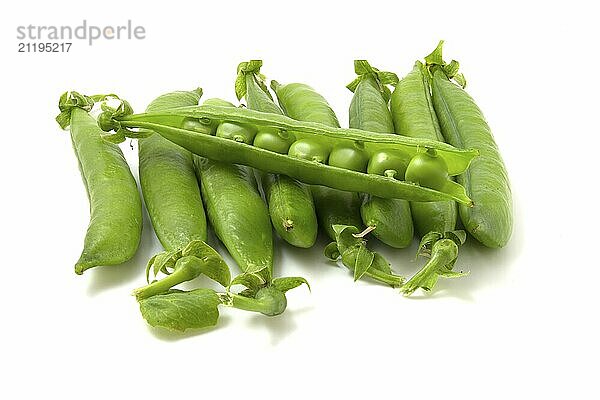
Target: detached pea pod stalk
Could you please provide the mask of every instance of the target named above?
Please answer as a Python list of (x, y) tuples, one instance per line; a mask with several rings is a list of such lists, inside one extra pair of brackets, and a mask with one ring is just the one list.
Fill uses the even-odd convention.
[[(295, 179), (279, 174), (260, 173), (262, 186), (268, 205), (272, 224), (279, 236), (288, 243), (297, 247), (308, 248), (314, 244), (317, 236), (317, 219), (312, 196), (308, 187)], [(238, 67), (238, 74), (235, 84), (236, 95), (239, 100), (245, 97), (248, 109), (283, 115), (282, 111), (275, 103), (264, 82), (264, 76), (259, 72), (263, 62), (259, 60), (253, 60), (240, 63)], [(259, 130), (254, 138), (254, 142), (264, 147), (274, 146), (275, 149), (286, 142), (277, 133), (270, 130)]]
[(420, 288), (429, 292), (435, 285), (439, 277), (452, 278), (460, 277), (469, 274), (461, 271), (460, 272), (452, 271), (458, 256), (458, 247), (464, 243), (466, 238), (465, 232), (461, 230), (443, 233), (435, 232), (431, 232), (427, 234), (422, 238), (417, 256), (422, 255), (430, 258), (424, 267), (401, 287), (401, 291), (404, 295), (409, 296), (416, 290)]
[(472, 166), (463, 173), (457, 176), (457, 180), (466, 190), (467, 194), (474, 202), (473, 207), (465, 207), (463, 203), (459, 205), (460, 218), (468, 233), (485, 246), (499, 249), (507, 244), (512, 233), (513, 221), (512, 197), (507, 171), (494, 138), (481, 110), (465, 90), (466, 81), (463, 75), (458, 73), (459, 63), (454, 60), (447, 64), (442, 57), (443, 41), (440, 41), (435, 50), (425, 58), (426, 65), (432, 77), (432, 88), (433, 106), (439, 119), (442, 133), (447, 142), (459, 148), (472, 148), (478, 151), (480, 156), (473, 160)]
[[(350, 129), (330, 127), (318, 123), (300, 122), (285, 116), (245, 109), (210, 105), (202, 105), (141, 114), (126, 115), (114, 113), (109, 110), (99, 116), (99, 125), (106, 131), (116, 131), (114, 139), (118, 141), (126, 137), (139, 137), (143, 135), (134, 128), (141, 128), (151, 130), (198, 155), (214, 160), (245, 165), (268, 172), (283, 174), (310, 184), (317, 184), (348, 191), (369, 193), (381, 197), (423, 201), (453, 199), (467, 205), (472, 204), (461, 186), (449, 180), (435, 189), (399, 180), (389, 176), (354, 171), (325, 164), (329, 156), (329, 149), (341, 144), (355, 145), (365, 149), (366, 154), (370, 157), (381, 151), (392, 149), (402, 151), (407, 163), (416, 155), (431, 147), (447, 163), (449, 176), (459, 174), (466, 170), (477, 152), (470, 150), (460, 150), (442, 143)], [(254, 136), (253, 145), (212, 134), (224, 123), (247, 127), (254, 132), (264, 130), (278, 131), (285, 145), (275, 149), (260, 148)], [(312, 159), (303, 158), (298, 155), (307, 149), (304, 145), (307, 140), (315, 142), (323, 151)]]
[[(121, 150), (118, 146), (103, 139), (103, 133), (89, 114), (96, 100), (102, 99), (106, 96), (87, 97), (76, 92), (66, 92), (61, 97), (59, 103), (60, 114), (55, 118), (63, 130), (70, 126), (70, 133), (73, 146), (90, 203), (90, 221), (84, 241), (84, 248), (79, 259), (75, 265), (75, 273), (80, 274), (90, 268), (103, 265), (117, 265), (129, 260), (136, 252), (140, 241), (142, 226), (142, 208), (137, 186)], [(121, 112), (132, 113), (131, 109), (124, 110), (125, 104)], [(119, 111), (115, 109), (112, 114), (118, 115)]]

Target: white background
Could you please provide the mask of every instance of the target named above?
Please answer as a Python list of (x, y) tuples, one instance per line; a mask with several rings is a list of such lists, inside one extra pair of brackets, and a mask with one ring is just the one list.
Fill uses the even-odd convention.
[[(1, 13), (2, 154), (0, 158), (2, 231), (0, 398), (30, 398), (242, 398), (353, 398), (382, 396), (386, 398), (597, 398), (598, 327), (598, 165), (598, 16), (583, 2), (419, 2), (235, 2), (198, 1), (188, 6), (173, 0), (159, 3), (105, 2), (17, 2)], [(149, 328), (142, 319), (130, 291), (144, 282), (143, 269), (147, 259), (160, 248), (147, 220), (140, 249), (134, 260), (120, 267), (100, 268), (77, 277), (73, 271), (88, 221), (87, 200), (68, 137), (54, 122), (59, 94), (72, 89), (87, 93), (117, 92), (139, 110), (160, 93), (203, 86), (206, 96), (232, 100), (237, 62), (262, 57), (266, 76), (283, 82), (306, 81), (327, 97), (345, 125), (351, 94), (344, 86), (354, 78), (352, 60), (363, 57), (381, 69), (407, 74), (415, 60), (430, 52), (441, 37), (446, 40), (445, 55), (460, 61), (470, 92), (484, 111), (499, 144), (512, 181), (515, 205), (515, 230), (510, 244), (500, 251), (468, 245), (462, 248), (458, 266), (472, 272), (468, 278), (440, 282), (434, 294), (405, 299), (396, 290), (366, 282), (353, 283), (348, 271), (328, 264), (321, 254), (323, 239), (310, 252), (278, 245), (276, 270), (281, 275), (302, 275), (311, 282), (313, 290), (297, 289), (289, 293), (289, 309), (275, 319), (224, 308), (217, 330), (179, 335)], [(119, 25), (130, 19), (147, 30), (145, 41), (76, 42), (69, 54), (17, 54), (17, 25), (79, 25), (84, 18), (94, 25)], [(378, 245), (399, 273), (410, 275), (421, 265), (412, 261), (414, 249), (393, 252)], [(136, 152), (122, 145), (133, 170), (137, 170)]]

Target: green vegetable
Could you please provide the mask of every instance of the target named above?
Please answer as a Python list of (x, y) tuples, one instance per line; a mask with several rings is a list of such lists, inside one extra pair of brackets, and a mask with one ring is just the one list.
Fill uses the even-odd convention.
[[(271, 221), (276, 231), (283, 240), (297, 247), (309, 248), (314, 244), (317, 234), (317, 220), (311, 193), (307, 187), (298, 181), (285, 175), (262, 173), (261, 178), (262, 185), (268, 205)], [(264, 77), (259, 73), (263, 61), (253, 60), (249, 62), (242, 62), (238, 67), (238, 77), (236, 81), (236, 94), (239, 100), (245, 96), (248, 108), (264, 112), (282, 114), (281, 110), (274, 102), (264, 82)], [(294, 140), (292, 135), (281, 135), (277, 132), (260, 131), (254, 139), (255, 146), (280, 153), (287, 153)]]
[(228, 164), (203, 158), (195, 157), (195, 163), (208, 218), (217, 236), (225, 246), (242, 271), (251, 274), (259, 274), (265, 282), (269, 282), (272, 275), (273, 257), (272, 229), (267, 208), (257, 188), (254, 175), (249, 168), (233, 164)]
[(441, 190), (448, 181), (448, 168), (444, 160), (437, 156), (435, 149), (428, 149), (428, 150), (413, 157), (410, 162), (405, 173), (405, 179), (410, 182), (412, 182), (439, 190)]
[[(140, 300), (167, 291), (174, 286), (204, 274), (225, 286), (229, 285), (231, 278), (229, 268), (217, 253), (205, 243), (207, 236), (206, 219), (199, 188), (194, 169), (193, 154), (156, 134), (139, 140), (139, 171), (143, 197), (155, 231), (165, 250), (152, 258), (148, 263), (146, 277), (149, 284), (134, 291), (134, 295)], [(202, 94), (201, 88), (190, 92), (181, 91), (164, 94), (155, 99), (147, 108), (149, 112), (197, 104)], [(148, 274), (152, 268), (155, 278), (159, 272), (166, 274), (166, 278), (150, 283)]]
[[(427, 72), (422, 63), (417, 61), (412, 71), (397, 83), (391, 97), (391, 112), (394, 122), (395, 132), (405, 136), (430, 140), (443, 141), (444, 139), (441, 133), (436, 115), (432, 103)], [(455, 229), (457, 214), (457, 207), (455, 201), (439, 201), (437, 202), (411, 202), (412, 219), (417, 232), (421, 237), (430, 232), (447, 232)]]
[[(194, 169), (192, 154), (188, 151), (157, 135), (152, 135), (139, 140), (139, 174), (143, 198), (155, 231), (165, 250), (170, 251), (181, 249), (193, 240), (199, 240), (206, 241), (207, 235), (206, 219), (199, 188)], [(148, 112), (159, 111), (171, 108), (197, 104), (202, 93), (200, 88), (195, 91), (167, 93), (156, 98), (147, 108)]]
[[(489, 127), (481, 111), (472, 98), (463, 89), (466, 83), (464, 77), (458, 73), (458, 62), (445, 63), (442, 58), (442, 40), (437, 47), (426, 59), (427, 66), (432, 72), (432, 88), (433, 104), (439, 120), (442, 132), (447, 142), (459, 148), (473, 148), (479, 151), (480, 156), (474, 160), (470, 169), (457, 177), (457, 181), (464, 187), (474, 203), (473, 207), (458, 206), (461, 220), (467, 231), (476, 239), (487, 247), (498, 248), (506, 245), (512, 233), (513, 221), (512, 198), (508, 176), (506, 169)], [(454, 84), (450, 79), (454, 79), (459, 85)]]
[[(397, 82), (397, 78), (395, 74), (374, 69), (366, 60), (356, 60), (354, 63), (355, 71), (358, 76), (348, 87), (354, 94), (350, 106), (350, 127), (363, 130), (382, 133), (394, 133), (394, 128), (391, 115), (388, 107), (390, 92), (386, 85)], [(363, 223), (367, 226), (374, 227), (372, 234), (385, 244), (395, 248), (405, 248), (412, 243), (414, 233), (409, 202), (402, 199), (391, 199), (368, 195), (365, 195), (360, 209)], [(376, 169), (384, 174), (393, 170), (397, 174), (404, 175), (405, 163), (400, 163), (393, 165), (394, 160), (400, 159), (391, 152), (380, 152), (372, 160), (371, 171)], [(416, 154), (410, 162), (409, 167), (419, 158), (421, 154)], [(428, 182), (424, 182), (422, 186), (427, 186)]]
[[(458, 246), (464, 242), (464, 231), (451, 232), (455, 229), (457, 217), (456, 203), (452, 201), (438, 202), (411, 202), (412, 217), (418, 233), (422, 237), (420, 249), (417, 255), (431, 257), (424, 267), (401, 288), (405, 295), (410, 295), (417, 289), (431, 290), (440, 275), (448, 277), (457, 275), (451, 272), (458, 253)], [(433, 109), (427, 71), (421, 63), (417, 62), (412, 71), (397, 84), (391, 98), (391, 110), (395, 127), (397, 133), (411, 137), (443, 141), (436, 115)], [(416, 181), (429, 180), (429, 184), (436, 186), (447, 180), (447, 166), (432, 148), (413, 158), (406, 172), (406, 179)], [(454, 241), (447, 241), (448, 236), (461, 239)]]
[(430, 201), (452, 198), (470, 205), (470, 200), (464, 195), (462, 186), (450, 181), (444, 186), (444, 192), (434, 190), (383, 176), (372, 175), (338, 168), (269, 151), (234, 141), (180, 128), (186, 118), (194, 118), (212, 128), (224, 122), (233, 122), (243, 126), (248, 125), (259, 131), (267, 129), (291, 130), (298, 140), (309, 139), (330, 149), (341, 143), (351, 144), (360, 142), (369, 156), (387, 149), (405, 152), (407, 162), (423, 148), (434, 148), (447, 163), (450, 176), (464, 171), (476, 152), (455, 149), (442, 143), (404, 138), (398, 136), (364, 132), (359, 130), (328, 127), (322, 124), (296, 121), (285, 116), (263, 113), (249, 109), (204, 105), (129, 116), (107, 112), (98, 122), (106, 131), (115, 130), (113, 141), (123, 140), (124, 136), (139, 137), (140, 133), (131, 131), (131, 127), (149, 129), (193, 152), (211, 159), (251, 166), (268, 172), (284, 174), (310, 184), (319, 184), (349, 191), (360, 191), (388, 198), (404, 198), (409, 200)]
[(75, 266), (75, 272), (80, 275), (87, 269), (102, 265), (118, 265), (128, 260), (135, 254), (140, 241), (142, 226), (142, 208), (137, 186), (121, 150), (117, 145), (105, 140), (96, 122), (88, 113), (94, 105), (94, 99), (75, 92), (62, 94), (59, 104), (60, 113), (56, 120), (64, 130), (69, 126), (73, 146), (90, 202), (90, 221), (85, 238), (83, 251)]
[(319, 225), (332, 240), (335, 240), (336, 236), (333, 226), (337, 224), (348, 225), (354, 226), (362, 229), (363, 224), (360, 213), (361, 199), (358, 193), (341, 191), (322, 186), (313, 186), (311, 189), (314, 199), (318, 217)]

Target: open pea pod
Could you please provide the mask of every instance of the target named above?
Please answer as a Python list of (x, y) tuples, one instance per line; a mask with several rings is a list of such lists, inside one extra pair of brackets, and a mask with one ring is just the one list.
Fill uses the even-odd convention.
[(201, 105), (176, 108), (154, 113), (144, 113), (118, 117), (122, 127), (128, 127), (130, 122), (139, 121), (170, 125), (179, 120), (189, 118), (196, 120), (203, 124), (218, 125), (224, 122), (252, 126), (256, 128), (283, 130), (294, 134), (296, 139), (310, 139), (330, 148), (341, 143), (364, 145), (364, 150), (370, 155), (382, 150), (399, 150), (405, 153), (407, 160), (425, 148), (432, 148), (437, 150), (440, 155), (447, 162), (450, 175), (456, 175), (465, 171), (474, 157), (478, 155), (477, 150), (462, 150), (441, 142), (373, 132), (367, 132), (357, 129), (332, 127), (317, 123), (295, 120), (286, 116), (242, 108), (233, 108), (218, 106)]
[[(98, 119), (100, 125), (106, 132), (115, 129), (122, 135), (136, 128), (142, 128), (154, 131), (169, 140), (194, 153), (214, 160), (250, 166), (267, 172), (284, 174), (306, 183), (326, 186), (346, 191), (367, 193), (386, 198), (400, 198), (415, 201), (434, 201), (451, 199), (466, 205), (473, 205), (462, 186), (451, 183), (439, 185), (434, 189), (418, 183), (399, 180), (395, 178), (398, 168), (381, 168), (378, 173), (370, 173), (326, 165), (329, 149), (344, 143), (355, 147), (369, 157), (379, 160), (382, 154), (392, 154), (409, 166), (414, 158), (428, 151), (433, 151), (446, 163), (448, 176), (465, 172), (477, 152), (469, 150), (459, 150), (451, 146), (434, 141), (406, 138), (394, 135), (366, 132), (354, 129), (333, 128), (318, 123), (300, 122), (281, 115), (265, 113), (245, 109), (203, 105), (196, 107), (186, 107), (153, 113), (136, 114), (127, 116), (119, 115), (111, 121), (107, 116)], [(236, 124), (245, 128), (246, 132), (253, 131), (257, 140), (266, 130), (287, 143), (287, 147), (272, 150), (259, 147), (256, 142), (250, 145), (251, 137), (223, 138), (213, 134), (221, 124)], [(322, 150), (323, 154), (312, 158), (294, 153), (298, 148), (295, 144), (306, 143), (309, 139)], [(136, 137), (140, 134), (133, 131), (131, 135)]]

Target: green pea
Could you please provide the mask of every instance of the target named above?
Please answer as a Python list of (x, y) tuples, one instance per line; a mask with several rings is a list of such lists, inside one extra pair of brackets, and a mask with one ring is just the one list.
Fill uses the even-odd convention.
[(254, 146), (277, 153), (283, 154), (287, 154), (291, 145), (295, 140), (295, 136), (294, 134), (284, 130), (278, 131), (264, 130), (260, 130), (256, 135), (254, 139)]
[(189, 130), (205, 134), (214, 134), (214, 126), (209, 123), (204, 123), (197, 119), (193, 118), (184, 118), (182, 125), (182, 129)]
[(256, 134), (256, 129), (248, 126), (244, 126), (237, 124), (227, 122), (223, 122), (217, 127), (216, 132), (216, 136), (219, 137), (233, 140), (237, 142), (242, 142), (247, 144), (251, 144)]
[(290, 147), (288, 153), (290, 156), (307, 160), (314, 161), (321, 163), (326, 163), (328, 158), (329, 153), (327, 147), (322, 144), (312, 140), (308, 139), (302, 139), (293, 143)]
[(407, 158), (405, 154), (399, 151), (395, 152), (391, 151), (381, 151), (374, 154), (370, 159), (368, 163), (367, 170), (368, 174), (385, 175), (391, 175), (399, 180), (404, 180), (407, 164)]
[(328, 165), (361, 172), (366, 170), (369, 159), (365, 151), (358, 146), (354, 146), (343, 144), (339, 144), (334, 147), (329, 157)]
[(434, 149), (429, 149), (427, 152), (419, 153), (412, 158), (406, 170), (405, 176), (407, 181), (419, 184), (419, 185), (437, 190), (441, 189), (449, 179), (448, 172), (448, 168), (446, 162), (440, 157), (438, 157)]

